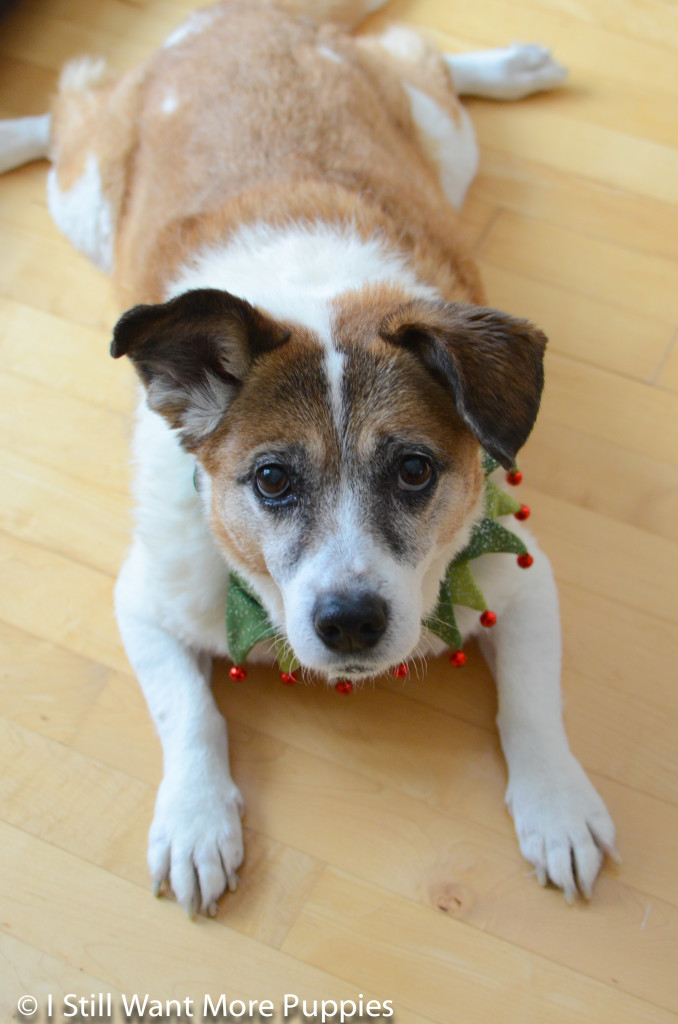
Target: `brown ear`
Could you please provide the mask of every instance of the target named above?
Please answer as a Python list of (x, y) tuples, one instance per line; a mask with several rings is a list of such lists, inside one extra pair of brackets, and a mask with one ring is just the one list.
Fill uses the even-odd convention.
[(382, 321), (379, 331), (381, 338), (414, 351), (435, 375), (451, 387), (459, 416), (487, 452), (508, 469), (514, 464), (516, 454), (528, 437), (538, 412), (543, 384), (543, 354), (547, 339), (543, 333), (526, 320), (517, 319), (497, 310), (465, 304), (415, 300), (402, 306)]
[(254, 359), (285, 342), (290, 334), (245, 301), (217, 289), (199, 289), (187, 292), (163, 304), (136, 306), (125, 313), (115, 326), (110, 350), (113, 358), (129, 355), (146, 389), (149, 407), (162, 414), (179, 431), (182, 444), (189, 449), (214, 430), (222, 418)]

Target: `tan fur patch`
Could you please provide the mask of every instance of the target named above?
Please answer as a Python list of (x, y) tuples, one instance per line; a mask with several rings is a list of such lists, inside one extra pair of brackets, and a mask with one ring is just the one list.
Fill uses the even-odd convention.
[[(365, 238), (380, 234), (388, 244), (405, 253), (416, 275), (447, 298), (482, 302), (482, 290), (476, 268), (461, 242), (458, 218), (444, 198), (436, 172), (419, 145), (407, 95), (399, 78), (403, 64), (364, 40), (357, 41), (331, 25), (320, 28), (262, 3), (222, 3), (209, 30), (188, 36), (178, 45), (162, 49), (117, 85), (63, 92), (55, 105), (54, 137), (60, 187), (65, 188), (78, 177), (90, 150), (98, 161), (105, 197), (111, 201), (117, 222), (116, 285), (122, 305), (163, 300), (168, 283), (195, 250), (224, 239), (243, 224), (261, 220), (275, 225), (297, 220), (352, 223)], [(454, 101), (449, 80), (426, 48), (426, 59), (407, 68), (407, 81), (426, 91), (453, 116)], [(168, 94), (176, 98), (177, 110), (170, 118), (162, 109)], [(337, 64), (321, 54), (321, 47), (330, 47), (342, 61)]]

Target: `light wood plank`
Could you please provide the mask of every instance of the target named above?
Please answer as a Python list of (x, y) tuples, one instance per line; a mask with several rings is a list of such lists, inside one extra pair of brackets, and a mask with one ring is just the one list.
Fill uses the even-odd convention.
[[(622, 451), (647, 456), (674, 468), (678, 449), (678, 403), (675, 396), (638, 382), (621, 377), (558, 354), (546, 352), (546, 385), (535, 432), (539, 432), (544, 421), (617, 445)], [(600, 469), (614, 487), (615, 466), (610, 473), (603, 464)], [(623, 460), (621, 450), (615, 459), (615, 464)], [(520, 459), (529, 458), (529, 445)]]
[(17, 540), (9, 535), (0, 533), (0, 620), (77, 653), (81, 653), (108, 667), (126, 670), (127, 662), (121, 647), (112, 613), (114, 581), (110, 576), (67, 558)]
[(132, 521), (127, 497), (115, 491), (105, 491), (83, 479), (78, 479), (0, 448), (0, 469), (6, 484), (5, 499), (0, 507), (0, 528), (20, 540), (48, 550), (112, 576), (117, 574), (131, 541)]
[[(604, 10), (592, 0), (479, 0), (463, 6), (435, 0), (391, 0), (371, 26), (399, 19), (425, 27), (453, 53), (529, 38), (550, 45), (571, 71), (567, 89), (518, 104), (468, 102), (482, 143), (481, 172), (460, 219), (467, 239), (485, 258), (490, 300), (541, 322), (552, 336), (541, 420), (521, 460), (535, 532), (557, 567), (563, 612), (565, 717), (571, 741), (614, 814), (625, 863), (605, 868), (590, 905), (567, 908), (559, 893), (539, 889), (520, 855), (502, 799), (506, 773), (496, 737), (494, 684), (473, 645), (463, 672), (435, 660), (420, 678), (389, 680), (345, 700), (321, 689), (283, 688), (273, 669), (254, 668), (240, 689), (217, 669), (216, 694), (229, 719), (235, 774), (247, 797), (247, 854), (238, 894), (223, 901), (217, 922), (187, 923), (178, 907), (149, 897), (144, 849), (162, 755), (140, 692), (123, 655), (112, 614), (112, 584), (128, 538), (129, 373), (105, 354), (117, 310), (109, 283), (61, 238), (46, 213), (44, 162), (17, 170), (0, 181), (0, 467), (5, 483), (0, 510), (0, 643), (4, 652), (0, 708), (0, 901), (0, 1007), (10, 1019), (19, 993), (154, 987), (162, 997), (187, 995), (186, 978), (223, 992), (226, 963), (229, 987), (261, 997), (273, 981), (322, 998), (337, 990), (354, 995), (373, 978), (379, 998), (398, 992), (397, 1021), (486, 1020), (675, 1021), (678, 834), (675, 737), (677, 717), (676, 541), (678, 537), (678, 360), (676, 353), (678, 243), (675, 10), (660, 0), (622, 0)], [(199, 0), (22, 0), (1, 23), (0, 114), (43, 113), (63, 59), (88, 51), (107, 53), (114, 68), (129, 68), (199, 5)], [(287, 940), (295, 943), (295, 956), (278, 953)]]
[(50, 643), (0, 621), (0, 643), (3, 654), (3, 684), (0, 690), (0, 724), (10, 722), (30, 728), (44, 736), (65, 743), (76, 737), (79, 723), (94, 704), (110, 675), (110, 671), (97, 663), (80, 658), (56, 644)]
[(480, 254), (485, 262), (548, 283), (556, 284), (571, 293), (606, 302), (633, 313), (646, 313), (650, 308), (653, 316), (671, 327), (678, 318), (678, 297), (674, 286), (678, 276), (678, 262), (636, 252), (574, 231), (548, 226), (536, 219), (504, 212), (493, 223), (480, 248)]
[(0, 1012), (5, 1020), (22, 1020), (17, 1010), (17, 1000), (28, 993), (37, 999), (41, 1014), (46, 1015), (48, 1007), (48, 997), (52, 997), (54, 1016), (64, 1007), (64, 997), (74, 992), (86, 993), (88, 997), (94, 992), (110, 992), (115, 1005), (120, 1005), (120, 993), (108, 983), (83, 971), (64, 959), (48, 955), (41, 950), (0, 931)]
[(517, 272), (505, 266), (482, 262), (481, 268), (490, 304), (527, 318), (538, 324), (548, 337), (550, 350), (598, 367), (645, 381), (651, 381), (659, 361), (663, 355), (674, 332), (667, 322), (632, 313), (608, 302), (582, 295), (573, 296), (554, 283), (536, 279), (531, 274)]
[[(534, 496), (536, 517), (531, 522), (538, 537), (540, 494), (547, 494), (562, 499), (576, 507), (585, 508), (676, 542), (678, 538), (678, 468), (673, 463), (655, 458), (648, 452), (631, 451), (623, 444), (608, 438), (592, 435), (575, 423), (566, 426), (558, 414), (551, 420), (551, 394), (546, 394), (544, 414), (540, 418), (521, 460)], [(549, 373), (548, 387), (555, 377)]]
[(45, 223), (41, 223), (34, 234), (28, 227), (22, 229), (8, 224), (3, 227), (4, 247), (0, 259), (0, 295), (13, 300), (102, 331), (109, 331), (120, 314), (113, 299), (110, 282), (81, 255), (52, 227), (48, 237)]
[[(534, 954), (528, 955), (484, 935), (473, 934), (448, 917), (423, 908), (415, 908), (373, 887), (358, 885), (349, 877), (329, 869), (321, 878), (308, 905), (282, 947), (326, 970), (331, 963), (338, 973), (352, 977), (379, 990), (389, 988), (397, 1005), (415, 1007), (437, 1020), (445, 1020), (450, 1006), (450, 992), (454, 992), (455, 1012), (460, 1018), (490, 1024), (496, 1019), (498, 993), (503, 992), (502, 1019), (516, 1023), (542, 1018), (552, 1022), (597, 1022), (622, 1018), (626, 1021), (670, 1021), (675, 1015), (665, 1010), (622, 996), (610, 985), (593, 983)], [(652, 936), (646, 933), (647, 946), (661, 952), (664, 931), (658, 922)]]
[(678, 337), (677, 335), (672, 344), (666, 360), (661, 368), (656, 381), (659, 386), (666, 388), (674, 393), (678, 393)]
[[(69, 318), (37, 310), (32, 306), (0, 298), (0, 354), (4, 370), (87, 402), (120, 412), (130, 419), (135, 405), (135, 376), (127, 360), (114, 361), (108, 353), (113, 323), (105, 331), (75, 323)], [(38, 349), (41, 355), (39, 361), (34, 357)]]
[[(0, 787), (4, 821), (88, 862), (102, 867), (151, 891), (145, 856), (146, 832), (150, 824), (156, 788), (91, 757), (85, 756), (32, 731), (0, 721), (3, 772)], [(237, 894), (230, 896), (221, 909), (226, 914), (229, 927), (278, 949), (322, 869), (321, 864), (300, 851), (269, 840), (266, 836), (247, 830), (247, 868)], [(66, 817), (55, 818), (53, 811), (55, 801), (71, 811)], [(77, 817), (80, 826), (73, 828), (72, 817)]]
[[(184, 973), (188, 926), (184, 914), (167, 901), (144, 900), (138, 887), (14, 828), (0, 824), (3, 901), (3, 921), (0, 928), (25, 943), (45, 949), (51, 957), (78, 963), (85, 971), (128, 993), (155, 993), (160, 998), (195, 999), (201, 1013), (204, 996), (209, 992), (216, 1000), (226, 987), (230, 998), (258, 999), (269, 998), (279, 1006), (292, 985), (308, 999), (350, 999), (356, 986), (229, 929), (217, 921), (203, 920), (189, 931), (192, 965), (189, 978)], [(100, 928), (100, 921), (114, 916), (119, 922), (115, 932), (109, 931), (100, 946), (88, 938)], [(46, 900), (59, 909), (60, 928), (53, 928), (43, 913)], [(398, 1019), (417, 1024), (425, 1018), (403, 1006)], [(224, 964), (228, 965), (231, 986), (224, 980)], [(20, 993), (9, 993), (14, 1006)], [(177, 966), (168, 972), (168, 964)]]
[[(61, 393), (34, 381), (7, 373), (0, 373), (0, 422), (3, 444), (14, 456), (38, 463), (72, 477), (95, 484), (105, 491), (129, 492), (128, 448), (129, 424), (125, 415)], [(28, 409), (39, 409), (40, 416), (27, 416)]]
[(501, 151), (488, 144), (482, 147), (480, 173), (471, 189), (471, 197), (586, 235), (601, 238), (627, 248), (635, 249), (674, 260), (678, 260), (678, 208), (673, 204), (660, 202), (654, 197), (635, 195), (598, 182), (530, 162), (520, 153)]

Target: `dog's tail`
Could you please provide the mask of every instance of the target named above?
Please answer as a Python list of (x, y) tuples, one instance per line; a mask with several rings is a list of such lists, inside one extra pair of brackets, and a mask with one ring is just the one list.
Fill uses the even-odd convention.
[(354, 28), (370, 14), (384, 6), (389, 0), (274, 0), (275, 6), (296, 15), (302, 15), (309, 18), (318, 24), (332, 23), (350, 28)]

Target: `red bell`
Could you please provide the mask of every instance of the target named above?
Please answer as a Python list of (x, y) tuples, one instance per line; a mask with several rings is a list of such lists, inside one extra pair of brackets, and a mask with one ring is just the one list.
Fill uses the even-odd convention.
[(517, 470), (513, 471), (509, 471), (506, 476), (507, 481), (510, 485), (515, 486), (519, 485), (522, 481), (523, 477), (522, 472)]
[(466, 663), (467, 658), (465, 653), (461, 650), (456, 650), (450, 653), (449, 658), (450, 664), (454, 667), (463, 667)]
[(296, 684), (297, 678), (294, 672), (281, 672), (281, 680), (285, 685), (290, 686)]
[(524, 569), (528, 569), (532, 566), (534, 561), (533, 557), (528, 553), (518, 555), (517, 562), (520, 567)]
[(340, 680), (335, 684), (335, 688), (337, 692), (343, 695), (350, 694), (353, 690), (353, 683), (349, 680)]
[(490, 610), (485, 610), (480, 617), (480, 622), (484, 627), (489, 628), (495, 625), (497, 621), (497, 616), (494, 612)]
[(529, 506), (525, 504), (522, 504), (520, 510), (514, 513), (514, 516), (517, 520), (524, 521), (528, 519), (531, 511)]
[(230, 678), (235, 682), (240, 682), (244, 680), (247, 675), (247, 671), (243, 666), (239, 665), (235, 665), (229, 669)]
[(406, 678), (409, 673), (409, 669), (407, 664), (403, 662), (396, 666), (392, 670), (392, 674), (397, 678)]

